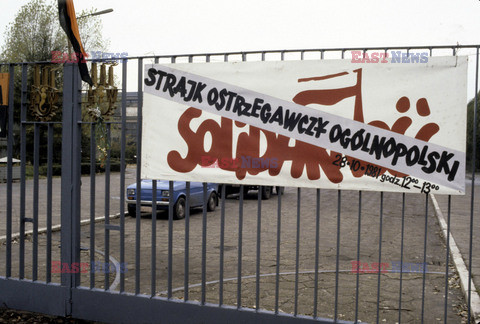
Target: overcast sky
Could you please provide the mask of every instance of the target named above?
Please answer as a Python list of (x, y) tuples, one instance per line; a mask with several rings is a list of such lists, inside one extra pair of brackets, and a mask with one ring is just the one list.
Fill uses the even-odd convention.
[(275, 49), (324, 48), (335, 47), (415, 45), (474, 44), (479, 43), (480, 29), (480, 1), (476, 0), (367, 1), (315, 0), (253, 0), (231, 1), (222, 0), (206, 1), (197, 0), (179, 1), (143, 0), (138, 1), (98, 0), (77, 0), (75, 3), (77, 10), (92, 7), (100, 9), (113, 8), (114, 12), (103, 16), (105, 36), (111, 40), (112, 50), (125, 51), (135, 55), (153, 52), (162, 54)]
[[(331, 0), (247, 0), (237, 1), (215, 0), (208, 1), (194, 0), (178, 0), (174, 1), (148, 0), (129, 1), (121, 0), (75, 0), (76, 11), (93, 7), (101, 9), (113, 8), (114, 12), (101, 16), (104, 24), (104, 36), (111, 41), (111, 51), (124, 51), (132, 55), (151, 53), (160, 54), (171, 54), (276, 49), (325, 48), (335, 47), (417, 45), (478, 44), (480, 35), (480, 0), (417, 0), (389, 1), (355, 0), (351, 1)], [(0, 12), (2, 43), (4, 30), (21, 6), (28, 0), (0, 0), (2, 4)]]
[[(297, 49), (382, 46), (480, 44), (480, 0), (405, 0), (401, 1), (343, 0), (247, 0), (237, 1), (215, 0), (208, 1), (196, 0), (165, 1), (161, 0), (75, 0), (76, 12), (94, 7), (99, 10), (113, 8), (114, 12), (102, 16), (104, 37), (110, 40), (109, 52), (126, 52), (131, 56), (150, 54), (188, 54), (233, 51)], [(3, 36), (8, 22), (13, 21), (15, 14), (29, 0), (0, 0), (2, 4), (0, 12), (0, 44), (4, 41)], [(460, 55), (469, 53), (460, 51)]]

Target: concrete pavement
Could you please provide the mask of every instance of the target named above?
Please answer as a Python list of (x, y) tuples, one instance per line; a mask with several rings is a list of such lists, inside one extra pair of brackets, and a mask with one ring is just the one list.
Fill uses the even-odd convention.
[[(474, 183), (472, 187), (471, 175), (466, 181), (466, 192), (464, 196), (452, 196), (450, 200), (450, 207), (448, 196), (434, 196), (432, 200), (437, 206), (437, 214), (444, 232), (444, 237), (446, 237), (448, 229), (448, 225), (450, 222), (450, 232), (451, 238), (450, 242), (452, 253), (452, 257), (460, 276), (461, 284), (466, 297), (468, 294), (470, 277), (472, 281), (470, 285), (471, 295), (471, 313), (475, 318), (475, 322), (480, 322), (480, 248), (480, 235), (477, 229), (480, 228), (480, 174), (476, 174)], [(471, 269), (471, 276), (468, 275)], [(474, 198), (472, 202), (472, 192)]]
[[(358, 216), (359, 192), (345, 191), (341, 193), (340, 225), (337, 216), (337, 190), (321, 190), (320, 220), (319, 290), (318, 316), (332, 317), (334, 308), (337, 229), (340, 229), (338, 312), (339, 319), (353, 320), (355, 313), (356, 273), (352, 273), (352, 261), (357, 260), (357, 236), (360, 228), (360, 261), (371, 265), (379, 260), (379, 226), (380, 192), (362, 192), (361, 225)], [(404, 251), (404, 263), (423, 263), (425, 220), (428, 224), (426, 258), (428, 273), (426, 277), (424, 313), (426, 323), (443, 323), (443, 297), (445, 278), (445, 251), (433, 206), (429, 203), (429, 213), (425, 219), (425, 195), (406, 195)], [(138, 267), (135, 263), (136, 219), (125, 217), (125, 260), (129, 266), (125, 277), (125, 291), (134, 292), (137, 267), (140, 275), (140, 293), (150, 294), (152, 237), (151, 224), (157, 222), (156, 242), (157, 250), (156, 294), (164, 297), (167, 285), (168, 225), (165, 213), (160, 213), (154, 221), (148, 214), (140, 219), (141, 227), (140, 241), (141, 261)], [(302, 189), (300, 228), (298, 287), (298, 313), (311, 315), (313, 311), (315, 231), (315, 190)], [(287, 188), (282, 200), (280, 278), (279, 307), (281, 311), (294, 312), (296, 266), (297, 188)], [(378, 273), (360, 273), (358, 319), (374, 323), (378, 304), (380, 320), (390, 323), (397, 321), (399, 313), (399, 273), (388, 272), (380, 275), (381, 287), (378, 286)], [(261, 308), (272, 310), (275, 304), (275, 284), (277, 225), (277, 199), (274, 195), (271, 200), (262, 202), (260, 284)], [(244, 203), (242, 270), (242, 307), (255, 307), (255, 285), (257, 234), (257, 202), (255, 194), (251, 193)], [(224, 304), (235, 305), (237, 301), (238, 239), (238, 199), (227, 199), (224, 253)], [(381, 261), (391, 265), (401, 259), (401, 194), (384, 193)], [(220, 213), (218, 209), (207, 216), (207, 302), (218, 303), (220, 234)], [(190, 223), (189, 298), (195, 300), (200, 298), (202, 251), (202, 211), (198, 209), (193, 211)], [(420, 321), (422, 302), (422, 273), (403, 273), (402, 323)], [(174, 298), (184, 298), (185, 220), (173, 223), (173, 278)], [(457, 314), (462, 308), (463, 297), (452, 276), (452, 284), (449, 288), (448, 323), (461, 323), (461, 318)], [(96, 175), (96, 216), (105, 215), (104, 175)], [(119, 211), (119, 173), (113, 173), (111, 180), (110, 215)], [(82, 179), (82, 219), (89, 218), (90, 183), (88, 177)], [(95, 249), (105, 251), (105, 225), (101, 222), (95, 225)], [(45, 276), (45, 235), (39, 235), (39, 280)], [(120, 261), (119, 232), (110, 231), (110, 254)], [(26, 262), (26, 276), (30, 278), (32, 263), (31, 236), (27, 239)], [(57, 231), (53, 236), (52, 260), (59, 260), (60, 235)], [(89, 227), (83, 226), (82, 231), (82, 246), (89, 248), (91, 235)], [(18, 274), (18, 245), (13, 243), (13, 276)], [(0, 237), (5, 233), (4, 208), (0, 213)], [(135, 169), (127, 169), (127, 185), (134, 182)], [(4, 272), (4, 245), (0, 252), (0, 273)], [(96, 287), (103, 288), (102, 274), (95, 277)], [(462, 200), (469, 197), (454, 197), (455, 206), (462, 206)], [(14, 196), (14, 215), (18, 215), (18, 196)], [(456, 239), (465, 229), (454, 230), (452, 216), (452, 231)], [(89, 285), (89, 274), (82, 275), (82, 285)], [(59, 209), (54, 209), (54, 223), (59, 221)], [(0, 199), (5, 199), (5, 187), (0, 186)], [(88, 251), (83, 251), (81, 260), (88, 260)], [(53, 181), (59, 189), (59, 178)], [(444, 197), (436, 196), (442, 205)], [(118, 225), (120, 220), (116, 219), (110, 223)], [(456, 221), (462, 226), (461, 215)], [(53, 281), (58, 283), (59, 277), (54, 276)], [(33, 185), (27, 180), (27, 189)], [(13, 188), (20, 188), (17, 182)], [(376, 295), (380, 288), (380, 298)]]

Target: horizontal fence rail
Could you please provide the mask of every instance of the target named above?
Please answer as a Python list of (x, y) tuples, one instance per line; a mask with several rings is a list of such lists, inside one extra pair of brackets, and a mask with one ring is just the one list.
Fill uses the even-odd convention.
[[(480, 242), (477, 235), (478, 209), (475, 171), (476, 165), (477, 127), (472, 127), (472, 149), (465, 196), (452, 196), (259, 186), (255, 190), (241, 184), (234, 194), (223, 184), (152, 180), (144, 182), (141, 176), (144, 65), (153, 63), (242, 62), (247, 61), (352, 59), (351, 51), (381, 51), (428, 52), (428, 56), (471, 55), (469, 92), (474, 96), (473, 122), (478, 125), (477, 106), (479, 45), (450, 45), (444, 46), (373, 47), (265, 51), (124, 57), (114, 67), (118, 94), (113, 114), (95, 118), (95, 107), (89, 104), (89, 89), (83, 88), (75, 64), (57, 65), (49, 86), (58, 90), (58, 108), (48, 121), (31, 114), (36, 66), (49, 67), (50, 62), (0, 64), (1, 72), (10, 72), (6, 139), (0, 139), (0, 158), (7, 156), (7, 163), (0, 163), (7, 177), (0, 184), (0, 302), (7, 307), (106, 322), (220, 322), (415, 323), (475, 323), (480, 320), (480, 301), (476, 287), (480, 286), (478, 267)], [(146, 198), (140, 194), (143, 185), (150, 196)]]

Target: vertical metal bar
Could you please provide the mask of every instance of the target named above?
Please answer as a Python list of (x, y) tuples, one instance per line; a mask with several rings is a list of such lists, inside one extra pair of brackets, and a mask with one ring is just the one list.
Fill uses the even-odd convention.
[(12, 203), (13, 199), (12, 186), (12, 171), (13, 135), (13, 128), (14, 122), (13, 118), (14, 110), (14, 77), (15, 69), (14, 65), (9, 65), (10, 80), (9, 81), (8, 118), (7, 159), (7, 208), (6, 231), (6, 278), (11, 277), (12, 246), (11, 237), (12, 239)]
[(22, 78), (21, 109), (21, 138), (20, 142), (21, 148), (21, 173), (20, 196), (20, 220), (19, 257), (19, 278), (23, 280), (25, 272), (25, 226), (26, 204), (26, 137), (27, 100), (28, 67), (25, 63), (22, 66)]
[(425, 211), (424, 242), (423, 261), (423, 265), (422, 286), (422, 293), (421, 314), (421, 321), (423, 324), (424, 320), (424, 313), (425, 295), (426, 273), (426, 258), (427, 242), (428, 220), (428, 194), (425, 194)]
[[(72, 234), (71, 229), (71, 211), (72, 199), (71, 195), (72, 177), (72, 129), (73, 97), (73, 64), (65, 64), (64, 69), (63, 101), (62, 122), (62, 162), (61, 193), (61, 221), (62, 225), (61, 236), (61, 263), (65, 262), (71, 264), (72, 258), (71, 250), (72, 244), (70, 238)], [(69, 289), (71, 286), (71, 277), (67, 274), (61, 273), (61, 284)], [(66, 312), (71, 312), (70, 296), (66, 296)]]
[[(314, 300), (313, 318), (317, 318), (318, 314), (318, 292), (319, 262), (320, 240), (320, 189), (316, 189), (316, 211), (315, 234), (315, 261), (314, 292)], [(303, 57), (303, 51), (302, 54)]]
[(168, 227), (168, 259), (167, 278), (168, 298), (172, 298), (172, 279), (173, 249), (173, 215), (174, 203), (173, 199), (174, 195), (174, 181), (169, 181), (169, 204)]
[(336, 252), (336, 256), (335, 277), (335, 291), (334, 312), (334, 321), (338, 320), (337, 319), (338, 311), (338, 288), (339, 266), (339, 259), (340, 241), (340, 237), (341, 215), (341, 190), (338, 190), (337, 207), (337, 223)]
[(447, 223), (447, 227), (446, 248), (447, 246), (446, 254), (445, 275), (445, 290), (444, 311), (444, 323), (447, 323), (448, 305), (448, 296), (449, 278), (450, 280), (449, 273), (449, 263), (450, 245), (449, 247), (450, 241), (450, 236), (451, 204), (451, 195), (449, 195), (448, 198), (448, 208)]
[(258, 192), (257, 203), (257, 238), (256, 261), (256, 303), (255, 303), (257, 312), (260, 308), (260, 274), (261, 252), (261, 210), (262, 194), (263, 186), (259, 186)]
[(356, 259), (357, 263), (356, 276), (355, 309), (355, 318), (354, 322), (357, 323), (358, 321), (358, 313), (359, 291), (359, 283), (360, 271), (358, 271), (358, 265), (360, 261), (361, 231), (361, 218), (362, 212), (361, 214), (362, 204), (362, 191), (359, 191), (359, 199), (358, 216), (358, 220), (357, 241), (357, 257)]
[(186, 211), (185, 226), (185, 260), (184, 265), (185, 269), (184, 272), (184, 300), (188, 302), (189, 296), (189, 258), (190, 224), (190, 195), (191, 183), (186, 181), (186, 207), (185, 213)]
[(477, 46), (476, 57), (475, 89), (474, 109), (473, 120), (473, 128), (472, 159), (472, 168), (471, 191), (470, 214), (470, 223), (469, 256), (469, 263), (468, 296), (468, 319), (470, 322), (471, 316), (471, 292), (472, 270), (473, 236), (473, 221), (474, 217), (475, 185), (476, 158), (477, 136), (477, 117), (478, 85), (479, 63), (479, 49)]
[(90, 132), (90, 249), (89, 247), (90, 255), (90, 288), (95, 288), (95, 271), (96, 267), (94, 267), (95, 262), (95, 212), (96, 190), (95, 192), (96, 184), (96, 124), (92, 122)]
[(142, 126), (142, 120), (143, 116), (142, 112), (143, 102), (142, 92), (143, 86), (143, 58), (139, 58), (138, 63), (138, 85), (137, 94), (138, 98), (137, 117), (137, 154), (136, 177), (136, 227), (135, 231), (136, 235), (135, 248), (136, 246), (135, 257), (135, 294), (140, 294), (140, 243), (141, 221), (140, 206), (141, 208), (141, 148)]
[[(226, 185), (224, 184), (220, 187), (222, 188), (221, 193), (221, 238), (220, 261), (220, 272), (219, 277), (220, 275), (219, 281), (220, 279), (219, 288), (219, 306), (223, 305), (223, 295), (224, 285), (223, 281), (224, 277), (224, 254), (225, 222), (225, 214), (226, 192)], [(224, 53), (224, 62), (228, 62), (228, 55)], [(264, 58), (264, 53), (262, 53), (262, 61)]]
[(297, 204), (296, 237), (296, 246), (295, 269), (295, 285), (294, 292), (295, 290), (294, 301), (294, 315), (296, 316), (298, 313), (298, 293), (299, 269), (299, 265), (300, 243), (300, 222), (301, 200), (301, 188), (297, 188)]
[[(79, 264), (80, 260), (80, 242), (81, 230), (80, 226), (81, 212), (80, 204), (81, 206), (81, 132), (82, 119), (81, 112), (81, 83), (80, 74), (75, 64), (73, 79), (73, 98), (72, 133), (73, 136), (72, 141), (73, 145), (72, 152), (72, 211), (71, 215), (72, 219), (72, 235), (70, 239), (72, 240), (72, 248), (73, 262)], [(80, 283), (80, 272), (72, 274), (73, 286), (71, 287), (77, 287)]]
[(51, 282), (51, 274), (52, 252), (52, 207), (53, 193), (52, 189), (53, 165), (53, 150), (54, 126), (51, 122), (48, 125), (48, 131), (47, 135), (48, 139), (47, 144), (47, 194), (47, 228), (46, 265), (46, 281), (47, 283)]
[(201, 286), (202, 286), (201, 293), (201, 304), (204, 305), (206, 301), (206, 253), (207, 247), (206, 249), (207, 241), (207, 198), (208, 200), (207, 193), (207, 183), (203, 183), (203, 207), (202, 230), (202, 253)]
[(156, 292), (156, 231), (157, 209), (157, 180), (152, 180), (152, 210), (151, 223), (152, 227), (151, 232), (151, 296), (154, 297)]
[(243, 225), (243, 213), (244, 191), (244, 186), (240, 184), (239, 203), (239, 214), (238, 237), (238, 253), (237, 260), (238, 258), (237, 273), (237, 307), (239, 310), (242, 306), (241, 301), (242, 303), (242, 247)]
[(398, 322), (401, 323), (402, 309), (402, 299), (403, 277), (403, 267), (404, 245), (404, 238), (405, 230), (404, 232), (405, 226), (405, 207), (406, 197), (405, 193), (402, 193), (402, 214), (401, 219), (402, 217), (401, 224), (401, 249), (400, 254), (401, 252), (400, 259), (400, 273), (399, 294), (399, 317)]
[(226, 189), (226, 185), (221, 185), (221, 213), (220, 236), (220, 261), (219, 284), (219, 306), (223, 306), (223, 291), (224, 287), (223, 283), (224, 277), (224, 252), (225, 230), (225, 211)]
[[(104, 208), (105, 214), (104, 225), (104, 242), (105, 246), (104, 257), (104, 264), (106, 267), (109, 263), (110, 257), (110, 230), (108, 225), (110, 224), (110, 165), (110, 155), (111, 151), (109, 146), (107, 152), (105, 167), (105, 203)], [(109, 271), (104, 271), (104, 290), (109, 290), (109, 281), (110, 275)], [(111, 143), (111, 124), (106, 122), (106, 131), (107, 143)]]
[(275, 314), (278, 314), (279, 310), (279, 296), (280, 288), (279, 290), (280, 274), (280, 266), (281, 244), (281, 214), (282, 198), (282, 194), (278, 195), (277, 208), (277, 234), (276, 257), (276, 263), (275, 286)]
[[(61, 222), (62, 226), (61, 235), (61, 263), (73, 264), (74, 259), (74, 255), (73, 251), (74, 247), (73, 232), (73, 197), (72, 193), (73, 179), (73, 152), (74, 148), (73, 137), (73, 111), (74, 101), (73, 103), (75, 82), (74, 79), (74, 65), (66, 63), (64, 67), (63, 102), (62, 119), (62, 166), (61, 189)], [(71, 314), (71, 289), (74, 284), (73, 277), (71, 274), (61, 273), (61, 283), (68, 291), (65, 297), (65, 309), (67, 314)]]
[[(127, 125), (126, 120), (126, 109), (127, 87), (127, 60), (123, 58), (122, 63), (122, 96), (121, 129), (121, 161), (120, 184), (120, 246), (120, 262), (123, 267), (121, 268), (126, 270), (125, 257), (125, 180), (126, 164), (125, 160), (126, 142), (126, 129)], [(125, 271), (120, 271), (120, 292), (124, 292), (125, 288)]]
[[(203, 229), (202, 233), (203, 235), (202, 240), (204, 240), (202, 244), (203, 249), (202, 250), (202, 304), (204, 304), (206, 300), (206, 263), (207, 261), (206, 256), (207, 226), (207, 206), (209, 198), (207, 194), (207, 183), (203, 183), (203, 191), (204, 195), (203, 204)], [(206, 55), (206, 62), (210, 62), (210, 55)]]
[(38, 270), (38, 220), (39, 188), (39, 167), (40, 135), (40, 127), (39, 123), (35, 123), (34, 128), (34, 172), (33, 195), (33, 223), (32, 246), (32, 280), (35, 281), (37, 280)]
[[(382, 250), (383, 228), (383, 212), (384, 194), (382, 191), (380, 194), (380, 208), (379, 235), (379, 250), (378, 263), (380, 268), (382, 257)], [(380, 317), (379, 313), (380, 311), (380, 306), (381, 284), (381, 272), (379, 268), (378, 272), (377, 281), (377, 296), (376, 323), (379, 323)]]
[[(167, 294), (168, 298), (172, 298), (172, 273), (173, 255), (172, 257), (173, 249), (173, 202), (171, 198), (173, 197), (173, 183), (171, 180), (169, 184), (170, 194), (170, 201), (168, 207), (168, 259), (167, 290)], [(193, 62), (193, 57), (191, 54), (188, 58), (188, 62), (191, 63)], [(174, 63), (176, 62), (176, 56), (171, 56), (171, 62)], [(190, 197), (187, 196), (185, 200), (189, 201)], [(185, 201), (185, 205), (191, 206)], [(185, 280), (185, 273), (184, 275), (184, 282)]]

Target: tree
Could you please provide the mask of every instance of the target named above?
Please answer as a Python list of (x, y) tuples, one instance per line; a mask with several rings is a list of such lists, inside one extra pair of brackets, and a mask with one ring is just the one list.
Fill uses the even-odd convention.
[[(7, 27), (5, 33), (5, 42), (0, 53), (0, 61), (5, 63), (36, 62), (48, 62), (52, 60), (52, 51), (59, 51), (65, 53), (69, 52), (69, 46), (65, 32), (60, 28), (57, 0), (32, 0), (20, 8), (13, 21)], [(107, 43), (102, 36), (102, 29), (101, 18), (97, 16), (89, 16), (78, 20), (79, 30), (84, 48), (86, 52), (99, 51), (105, 51)], [(16, 125), (20, 125), (20, 109), (21, 69), (17, 67), (14, 79), (14, 121)], [(27, 162), (33, 162), (33, 129), (32, 125), (27, 125)], [(54, 162), (59, 164), (61, 149), (61, 136), (54, 136)], [(33, 67), (29, 64), (28, 85), (29, 91), (33, 81)], [(77, 13), (77, 17), (86, 16), (98, 10), (94, 8)], [(15, 139), (14, 155), (19, 157), (20, 147), (20, 141)], [(61, 111), (54, 117), (53, 121), (61, 121)], [(44, 151), (45, 140), (41, 140), (41, 151)], [(57, 84), (61, 91), (62, 84), (60, 80)], [(58, 78), (62, 80), (61, 69)], [(33, 119), (29, 113), (27, 119)]]
[[(3, 62), (28, 62), (51, 61), (51, 51), (68, 52), (68, 44), (66, 36), (59, 23), (57, 2), (52, 0), (48, 1), (44, 0), (34, 0), (21, 7), (15, 18), (15, 20), (8, 25), (6, 33), (5, 42), (2, 47), (2, 52), (0, 57)], [(83, 45), (86, 51), (97, 50), (101, 51), (105, 49), (107, 44), (102, 37), (102, 28), (101, 19), (97, 16), (90, 16), (78, 20), (80, 33)], [(97, 11), (93, 8), (77, 14), (77, 16), (84, 16)]]
[(479, 113), (480, 97), (480, 93), (476, 96), (478, 97), (477, 102), (477, 117), (474, 122), (474, 117), (475, 99), (473, 99), (468, 103), (467, 108), (467, 165), (467, 169), (471, 169), (471, 165), (473, 158), (473, 128), (476, 127), (476, 153), (475, 155), (476, 159), (475, 169), (476, 171), (480, 170), (480, 125), (478, 113)]

